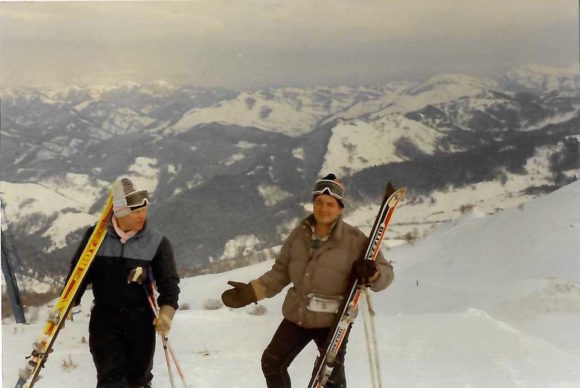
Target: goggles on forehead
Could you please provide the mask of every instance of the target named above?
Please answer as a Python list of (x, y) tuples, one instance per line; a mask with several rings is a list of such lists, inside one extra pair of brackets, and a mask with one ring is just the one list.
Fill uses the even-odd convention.
[(127, 205), (125, 205), (131, 208), (140, 207), (150, 204), (150, 199), (147, 191), (145, 190), (140, 190), (142, 191), (138, 191), (128, 194), (125, 198)]
[(329, 195), (339, 200), (343, 200), (344, 189), (342, 185), (332, 180), (326, 180), (324, 179), (317, 182), (314, 187), (312, 194), (314, 196), (318, 195), (325, 194)]

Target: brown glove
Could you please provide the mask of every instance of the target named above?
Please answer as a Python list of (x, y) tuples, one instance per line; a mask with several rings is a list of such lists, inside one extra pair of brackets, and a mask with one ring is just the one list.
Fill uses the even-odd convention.
[(171, 328), (171, 323), (176, 311), (172, 306), (166, 305), (160, 306), (158, 317), (154, 321), (155, 330), (161, 335), (165, 337), (167, 336)]
[(368, 285), (378, 279), (380, 273), (377, 268), (376, 263), (372, 260), (361, 258), (353, 262), (352, 271), (353, 275), (358, 279), (361, 284)]
[(244, 283), (232, 281), (228, 281), (227, 284), (233, 287), (223, 292), (221, 297), (223, 302), (226, 306), (234, 308), (238, 308), (243, 307), (249, 304), (257, 302), (257, 298), (254, 289), (250, 283)]

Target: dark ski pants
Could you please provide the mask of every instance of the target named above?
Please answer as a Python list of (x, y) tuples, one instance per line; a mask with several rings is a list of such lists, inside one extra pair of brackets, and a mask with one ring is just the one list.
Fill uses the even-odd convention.
[(151, 372), (155, 347), (155, 331), (152, 323), (153, 317), (150, 311), (143, 309), (126, 309), (108, 310), (95, 306), (92, 311), (89, 326), (89, 346), (97, 372), (97, 388), (149, 388), (153, 377)]
[[(299, 326), (289, 321), (284, 319), (279, 326), (270, 343), (263, 353), (261, 361), (262, 368), (268, 388), (291, 388), (291, 382), (287, 369), (294, 359), (310, 341), (314, 340), (320, 352), (323, 352), (326, 341), (329, 334), (330, 328), (308, 329)], [(350, 326), (337, 356), (337, 365), (333, 371), (325, 388), (346, 388), (346, 381), (344, 367), (344, 360), (347, 342), (350, 331)]]

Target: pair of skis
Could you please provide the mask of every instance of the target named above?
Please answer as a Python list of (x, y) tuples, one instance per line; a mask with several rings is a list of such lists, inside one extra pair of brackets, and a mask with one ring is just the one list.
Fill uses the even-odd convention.
[[(330, 332), (324, 352), (317, 359), (312, 377), (307, 388), (321, 388), (325, 386), (336, 364), (336, 357), (346, 335), (348, 328), (355, 319), (357, 307), (361, 293), (361, 285), (357, 279), (353, 279), (348, 288), (345, 298), (339, 311), (335, 322)], [(363, 258), (375, 261), (380, 251), (381, 244), (390, 220), (395, 209), (406, 192), (406, 188), (400, 188), (396, 191), (389, 181), (378, 213), (371, 231), (367, 247)]]

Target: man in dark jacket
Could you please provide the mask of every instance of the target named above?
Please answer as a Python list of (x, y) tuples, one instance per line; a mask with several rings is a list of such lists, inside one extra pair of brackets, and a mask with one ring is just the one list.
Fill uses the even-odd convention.
[[(113, 185), (113, 215), (107, 228), (107, 232), (87, 275), (85, 282), (76, 300), (78, 304), (87, 285), (92, 284), (94, 300), (89, 326), (89, 346), (97, 372), (97, 387), (110, 388), (151, 388), (153, 359), (155, 347), (155, 331), (167, 336), (175, 312), (178, 307), (179, 281), (169, 240), (159, 232), (147, 226), (147, 211), (150, 200), (146, 190), (136, 190), (132, 180), (125, 177), (115, 181)], [(147, 274), (152, 274), (158, 290), (159, 316), (156, 320), (147, 299), (146, 288), (152, 280)], [(90, 227), (86, 233), (71, 263), (71, 273), (94, 228)]]
[[(312, 194), (313, 202), (313, 213), (307, 217), (293, 230), (285, 241), (271, 270), (249, 283), (228, 282), (234, 287), (222, 293), (222, 299), (227, 306), (237, 308), (277, 294), (292, 282), (282, 306), (283, 320), (262, 356), (262, 368), (268, 388), (286, 388), (291, 386), (287, 368), (300, 351), (313, 339), (321, 352), (352, 276), (356, 276), (376, 291), (384, 290), (393, 280), (393, 268), (380, 254), (375, 262), (362, 258), (368, 239), (360, 230), (342, 221), (344, 187), (334, 174), (329, 174), (315, 184)], [(344, 364), (347, 338), (345, 337), (337, 358), (337, 363), (325, 387), (346, 387)]]

